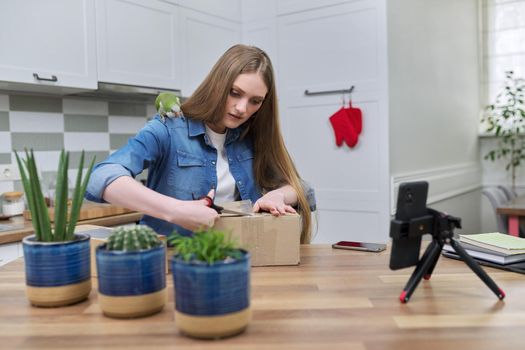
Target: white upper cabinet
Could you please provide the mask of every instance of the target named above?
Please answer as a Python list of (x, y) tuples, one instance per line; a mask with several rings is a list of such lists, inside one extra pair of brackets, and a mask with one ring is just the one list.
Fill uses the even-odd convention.
[(95, 36), (95, 25), (94, 0), (24, 0), (2, 0), (0, 7), (0, 41), (1, 45), (0, 64), (0, 81), (4, 81), (1, 86), (9, 88), (11, 83), (18, 83), (38, 85), (43, 86), (43, 90), (63, 87), (70, 88), (93, 89), (97, 87)]
[(301, 11), (317, 9), (329, 6), (338, 5), (347, 2), (357, 2), (362, 0), (305, 0), (280, 0), (276, 2), (276, 6), (277, 15), (282, 15), (300, 12)]
[(231, 46), (240, 42), (241, 38), (241, 24), (213, 16), (210, 16), (197, 11), (181, 8), (181, 46), (179, 47), (182, 63), (182, 94), (186, 96), (190, 95), (202, 81), (220, 56)]
[(241, 22), (241, 0), (165, 0), (165, 1), (179, 5), (183, 7), (195, 10), (226, 19), (238, 22)]
[(178, 13), (178, 6), (155, 0), (97, 0), (96, 7), (98, 74), (99, 81), (124, 84), (146, 86), (170, 89), (180, 89), (180, 62), (179, 58), (182, 49), (179, 32)]

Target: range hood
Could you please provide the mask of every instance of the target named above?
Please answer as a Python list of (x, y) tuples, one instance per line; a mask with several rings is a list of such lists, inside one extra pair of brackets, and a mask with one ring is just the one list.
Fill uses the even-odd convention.
[(157, 95), (161, 92), (171, 92), (180, 97), (182, 92), (178, 89), (167, 89), (141, 86), (99, 82), (98, 85), (98, 89), (93, 91), (87, 91), (73, 94), (67, 96), (89, 97), (117, 101), (144, 102), (149, 102), (154, 101)]

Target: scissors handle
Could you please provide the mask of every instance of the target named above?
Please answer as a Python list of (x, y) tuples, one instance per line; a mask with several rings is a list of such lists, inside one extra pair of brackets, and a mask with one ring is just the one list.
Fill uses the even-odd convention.
[(210, 196), (207, 195), (199, 199), (203, 199), (206, 200), (207, 204), (206, 205), (212, 209), (213, 209), (218, 213), (220, 214), (225, 209), (221, 206), (219, 206), (215, 204), (213, 200)]

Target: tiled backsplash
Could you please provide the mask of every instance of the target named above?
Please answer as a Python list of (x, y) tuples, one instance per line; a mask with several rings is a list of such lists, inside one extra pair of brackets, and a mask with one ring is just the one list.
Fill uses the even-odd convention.
[[(76, 98), (7, 94), (0, 94), (0, 164), (12, 164), (16, 167), (16, 160), (13, 151), (22, 151), (26, 148), (33, 148), (42, 177), (44, 188), (55, 177), (60, 151), (64, 149), (70, 152), (70, 182), (74, 182), (80, 155), (83, 149), (86, 153), (87, 164), (95, 155), (97, 162), (103, 160), (113, 151), (119, 148), (145, 124), (148, 118), (156, 114), (153, 104), (104, 101), (90, 98)], [(22, 190), (21, 181), (0, 181), (0, 194), (7, 191)]]

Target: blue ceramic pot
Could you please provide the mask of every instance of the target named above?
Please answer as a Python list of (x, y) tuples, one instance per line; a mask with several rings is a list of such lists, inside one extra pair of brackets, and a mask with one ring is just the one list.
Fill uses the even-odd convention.
[(37, 306), (52, 307), (72, 304), (83, 300), (87, 298), (91, 290), (90, 265), (90, 253), (89, 236), (84, 234), (75, 234), (74, 240), (66, 242), (37, 242), (35, 235), (23, 238), (23, 244), (26, 278), (26, 289), (28, 298), (33, 305)]
[(166, 254), (164, 245), (149, 249), (130, 252), (106, 250), (106, 243), (97, 247), (96, 256), (98, 279), (99, 303), (102, 310), (107, 316), (125, 318), (146, 316), (160, 311), (164, 306), (167, 298), (166, 289)]
[(242, 332), (247, 326), (251, 318), (250, 299), (250, 253), (243, 251), (242, 258), (227, 262), (221, 261), (211, 265), (201, 262), (186, 262), (176, 256), (171, 260), (175, 294), (175, 321), (179, 329), (185, 334), (200, 338), (217, 338), (229, 336)]

